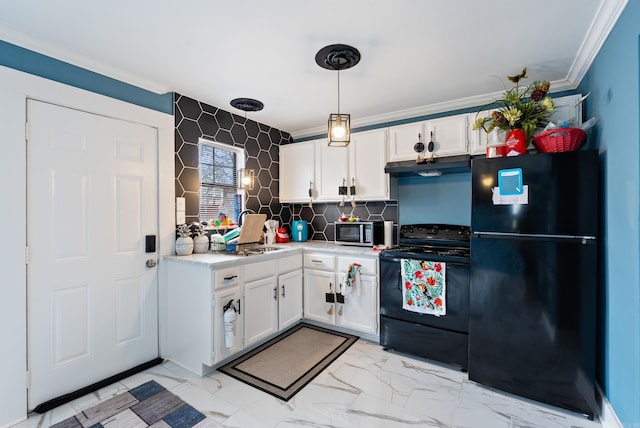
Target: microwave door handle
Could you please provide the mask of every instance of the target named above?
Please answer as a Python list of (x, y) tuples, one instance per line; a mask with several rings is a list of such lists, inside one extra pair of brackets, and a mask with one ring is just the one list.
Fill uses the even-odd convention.
[(364, 243), (364, 225), (360, 225), (359, 230), (359, 241), (360, 243)]

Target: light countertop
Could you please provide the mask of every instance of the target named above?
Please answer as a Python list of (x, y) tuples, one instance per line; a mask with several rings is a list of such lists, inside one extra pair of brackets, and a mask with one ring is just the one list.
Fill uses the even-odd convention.
[(301, 254), (304, 252), (325, 253), (340, 255), (356, 255), (362, 257), (378, 257), (380, 251), (376, 251), (369, 247), (338, 245), (332, 242), (326, 241), (307, 241), (305, 242), (293, 242), (281, 244), (269, 245), (267, 247), (275, 247), (280, 250), (266, 252), (263, 254), (254, 254), (246, 256), (229, 253), (225, 251), (209, 251), (206, 253), (183, 256), (172, 255), (163, 257), (164, 261), (194, 264), (199, 265), (208, 265), (212, 269), (216, 269), (224, 267), (229, 267), (274, 259), (290, 255)]

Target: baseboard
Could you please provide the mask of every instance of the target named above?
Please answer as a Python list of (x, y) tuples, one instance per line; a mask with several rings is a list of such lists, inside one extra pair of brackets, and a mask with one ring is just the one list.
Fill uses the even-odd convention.
[(625, 428), (621, 422), (618, 418), (615, 412), (607, 398), (598, 384), (596, 382), (596, 388), (600, 401), (600, 413), (599, 417), (601, 424), (603, 428)]
[(25, 422), (25, 427), (26, 425), (26, 418), (21, 418), (11, 422), (10, 422), (5, 425), (1, 425), (0, 428), (7, 428), (12, 427), (20, 423)]

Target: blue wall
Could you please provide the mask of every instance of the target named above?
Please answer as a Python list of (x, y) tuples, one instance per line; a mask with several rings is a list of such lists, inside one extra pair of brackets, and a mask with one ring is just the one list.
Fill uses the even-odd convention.
[(398, 210), (399, 224), (426, 223), (460, 224), (470, 226), (471, 216), (471, 173), (458, 173), (456, 174), (446, 174), (439, 177), (403, 177), (398, 179)]
[(173, 115), (173, 93), (159, 94), (131, 85), (73, 65), (17, 46), (0, 40), (0, 65), (52, 80), (131, 103), (137, 105)]
[(640, 428), (640, 302), (639, 197), (640, 91), (639, 52), (640, 16), (640, 1), (632, 0), (628, 4), (582, 82), (580, 88), (583, 93), (592, 92), (586, 103), (587, 117), (596, 117), (599, 121), (596, 134), (602, 166), (603, 225), (602, 253), (604, 267), (599, 309), (599, 340), (600, 347), (598, 380), (618, 417), (626, 428)]

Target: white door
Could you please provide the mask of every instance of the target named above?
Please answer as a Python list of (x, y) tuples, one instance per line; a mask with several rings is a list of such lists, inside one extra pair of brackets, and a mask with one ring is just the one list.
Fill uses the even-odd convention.
[(86, 386), (158, 357), (157, 280), (156, 268), (144, 266), (148, 259), (156, 260), (157, 252), (145, 253), (145, 235), (158, 235), (157, 174), (157, 130), (150, 127), (36, 101), (29, 100), (27, 104), (28, 130), (27, 224), (28, 266), (28, 362), (31, 378), (28, 394), (29, 410), (43, 402)]

